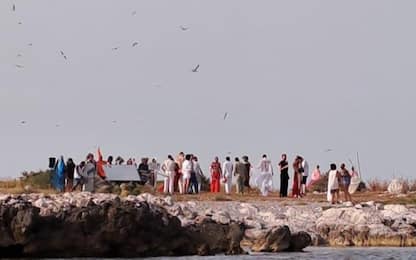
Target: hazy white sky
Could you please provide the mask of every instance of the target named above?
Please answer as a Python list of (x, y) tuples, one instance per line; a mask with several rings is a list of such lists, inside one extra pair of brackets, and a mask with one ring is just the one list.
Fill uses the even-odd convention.
[[(32, 1), (0, 1), (0, 117), (1, 121), (0, 156), (2, 163), (1, 177), (16, 176), (23, 170), (47, 168), (47, 157), (62, 155), (80, 161), (99, 144), (105, 155), (150, 156), (164, 159), (168, 153), (191, 152), (198, 154), (205, 168), (214, 155), (224, 157), (229, 151), (233, 157), (248, 154), (255, 163), (266, 152), (276, 164), (282, 151), (288, 153), (291, 161), (296, 153), (304, 155), (312, 168), (318, 163), (327, 170), (329, 162), (347, 162), (359, 152), (364, 177), (390, 178), (394, 171), (397, 176), (412, 177), (416, 126), (414, 117), (416, 90), (416, 38), (414, 33), (416, 1), (242, 1), (195, 1), (117, 1), (113, 0), (69, 1), (42, 0)], [(190, 71), (198, 63), (200, 67), (198, 74)], [(60, 55), (59, 50), (66, 52), (67, 61)], [(230, 114), (227, 120), (222, 120), (225, 111)], [(324, 153), (326, 148), (333, 148), (334, 152)], [(20, 120), (27, 120), (27, 125), (21, 125)], [(179, 26), (190, 27), (183, 32)], [(131, 47), (136, 40), (140, 45)], [(15, 2), (16, 12), (11, 11)]]

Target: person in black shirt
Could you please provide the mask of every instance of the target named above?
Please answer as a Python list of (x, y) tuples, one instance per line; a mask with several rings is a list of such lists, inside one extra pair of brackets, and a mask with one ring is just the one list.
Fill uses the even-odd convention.
[(74, 173), (76, 165), (75, 164), (72, 159), (73, 158), (69, 158), (66, 164), (65, 173), (66, 181), (66, 185), (65, 190), (69, 192), (70, 191), (72, 191), (74, 180)]
[(248, 156), (242, 156), (243, 164), (246, 168), (246, 170), (244, 172), (244, 186), (247, 187), (248, 190), (250, 190), (250, 180), (251, 164), (250, 164)]
[(138, 167), (138, 171), (141, 181), (141, 182), (143, 185), (147, 183), (149, 179), (150, 172), (148, 163), (148, 159), (146, 158), (142, 158), (141, 162)]
[(289, 178), (288, 169), (287, 155), (286, 154), (282, 154), (281, 158), (282, 158), (278, 165), (280, 170), (280, 197), (287, 197), (288, 189), (288, 182)]

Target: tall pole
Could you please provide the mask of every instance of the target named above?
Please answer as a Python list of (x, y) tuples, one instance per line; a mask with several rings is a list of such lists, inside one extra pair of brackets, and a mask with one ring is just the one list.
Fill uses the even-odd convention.
[(359, 173), (360, 178), (362, 179), (362, 174), (360, 166), (359, 154), (357, 151), (357, 161)]

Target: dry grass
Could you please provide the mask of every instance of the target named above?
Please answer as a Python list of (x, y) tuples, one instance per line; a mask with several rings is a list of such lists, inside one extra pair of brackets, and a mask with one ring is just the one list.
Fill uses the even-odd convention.
[(377, 192), (382, 192), (387, 191), (387, 187), (388, 189), (389, 182), (376, 179), (373, 179), (368, 182), (368, 187), (370, 191)]
[(22, 177), (17, 179), (5, 181), (0, 181), (0, 193), (22, 194), (23, 193), (43, 193), (47, 194), (56, 193), (56, 191), (51, 188), (50, 181), (50, 173), (43, 171), (36, 172), (26, 172), (22, 173)]
[[(389, 181), (374, 179), (373, 179), (368, 182), (368, 187), (370, 191), (379, 192), (384, 192), (388, 190), (388, 187), (390, 182)], [(403, 179), (399, 179), (403, 184), (405, 193), (410, 192), (416, 191), (416, 180)]]

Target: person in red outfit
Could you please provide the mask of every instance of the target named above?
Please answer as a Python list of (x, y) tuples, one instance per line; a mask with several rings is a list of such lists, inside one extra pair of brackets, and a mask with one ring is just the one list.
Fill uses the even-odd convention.
[(210, 167), (211, 178), (211, 182), (210, 191), (212, 192), (216, 192), (216, 193), (220, 192), (220, 181), (222, 174), (221, 164), (219, 161), (218, 157), (215, 157), (215, 158)]
[(294, 174), (293, 178), (292, 195), (295, 198), (299, 198), (301, 197), (300, 188), (301, 174), (302, 176), (301, 169), (301, 161), (299, 157), (296, 157), (296, 158), (293, 164)]

